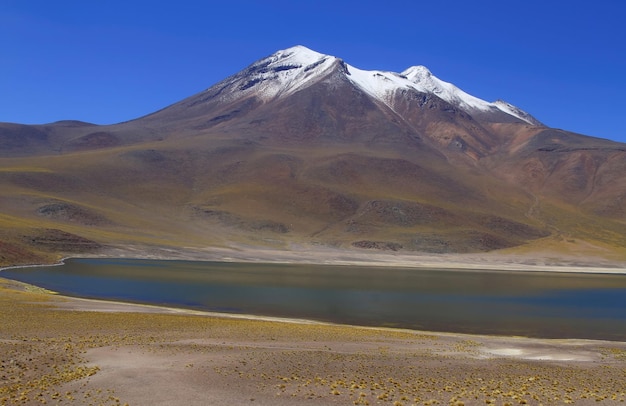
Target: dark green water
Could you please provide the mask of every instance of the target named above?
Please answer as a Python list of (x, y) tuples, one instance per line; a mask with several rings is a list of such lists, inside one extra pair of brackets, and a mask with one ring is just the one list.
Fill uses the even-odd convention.
[(228, 313), (263, 315), (317, 320), (359, 325), (401, 327), (421, 330), (543, 337), (608, 339), (626, 341), (626, 275), (557, 274), (553, 273), (404, 269), (350, 266), (293, 265), (113, 259), (69, 259), (64, 265), (3, 270), (0, 276), (40, 286), (68, 295), (181, 307)]

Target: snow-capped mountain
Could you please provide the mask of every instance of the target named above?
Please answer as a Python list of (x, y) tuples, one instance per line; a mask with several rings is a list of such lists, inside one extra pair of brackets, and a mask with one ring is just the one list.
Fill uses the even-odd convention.
[(413, 66), (400, 73), (376, 70), (361, 70), (336, 57), (319, 53), (302, 46), (295, 46), (275, 53), (256, 62), (243, 71), (208, 89), (208, 94), (217, 91), (223, 103), (251, 96), (257, 97), (265, 102), (288, 96), (326, 78), (333, 73), (339, 72), (357, 87), (378, 101), (395, 110), (395, 100), (399, 92), (410, 90), (435, 96), (468, 114), (483, 113), (504, 113), (514, 120), (520, 120), (532, 125), (542, 125), (539, 121), (517, 107), (502, 101), (491, 103), (468, 94), (452, 84), (439, 79), (423, 66)]
[[(35, 234), (16, 226), (14, 243), (30, 262), (29, 252), (43, 252), (47, 258), (50, 246), (84, 250), (82, 236), (119, 235), (120, 241), (103, 240), (104, 244), (147, 241), (146, 234), (176, 242), (176, 247), (208, 244), (286, 247), (303, 243), (347, 248), (468, 253), (535, 244), (540, 250), (558, 243), (569, 253), (576, 247), (613, 247), (622, 255), (626, 234), (626, 145), (548, 128), (522, 110), (503, 101), (487, 102), (435, 77), (425, 66), (412, 66), (401, 73), (361, 70), (337, 58), (297, 46), (267, 56), (207, 89), (149, 115), (126, 122), (103, 126), (71, 121), (39, 125), (0, 123), (0, 187), (4, 214), (20, 220), (8, 224), (42, 224)], [(54, 155), (54, 159), (32, 159)], [(546, 240), (557, 229), (555, 239)]]
[(459, 153), (475, 161), (498, 150), (509, 135), (493, 128), (493, 124), (542, 126), (540, 122), (519, 108), (503, 102), (491, 103), (470, 95), (453, 85), (439, 79), (423, 66), (413, 66), (401, 73), (378, 70), (361, 70), (336, 57), (316, 52), (302, 46), (295, 46), (275, 53), (259, 60), (246, 68), (201, 92), (153, 114), (139, 119), (143, 128), (158, 127), (160, 131), (172, 131), (178, 134), (200, 130), (244, 138), (248, 141), (267, 143), (330, 141), (369, 143), (394, 143), (404, 147), (411, 145), (424, 151), (430, 148), (446, 155)]

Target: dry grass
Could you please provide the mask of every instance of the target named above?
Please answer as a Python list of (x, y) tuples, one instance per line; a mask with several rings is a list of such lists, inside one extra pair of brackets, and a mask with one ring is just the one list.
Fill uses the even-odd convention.
[[(59, 310), (54, 305), (67, 300), (43, 292), (26, 290), (23, 284), (0, 280), (0, 405), (74, 404), (109, 405), (145, 405), (177, 399), (173, 404), (203, 404), (250, 403), (268, 405), (329, 404), (381, 405), (471, 404), (622, 404), (626, 398), (623, 383), (626, 379), (625, 346), (618, 343), (549, 344), (552, 351), (595, 354), (593, 361), (552, 362), (507, 358), (484, 358), (483, 350), (507, 342), (502, 338), (440, 336), (401, 331), (216, 318), (202, 316), (149, 313), (111, 313)], [(543, 346), (518, 340), (508, 345)]]
[[(421, 240), (446, 240), (450, 252), (476, 252), (515, 245), (522, 253), (549, 246), (559, 255), (578, 255), (581, 245), (588, 244), (583, 254), (623, 261), (626, 257), (626, 235), (624, 225), (612, 219), (599, 217), (554, 199), (541, 201), (536, 208), (530, 196), (496, 178), (486, 176), (479, 169), (464, 171), (417, 151), (406, 151), (390, 147), (373, 149), (365, 145), (317, 145), (304, 149), (300, 145), (254, 146), (218, 138), (192, 137), (45, 157), (1, 158), (0, 163), (0, 188), (3, 192), (0, 219), (0, 241), (16, 245), (26, 252), (21, 263), (30, 262), (32, 257), (52, 258), (51, 253), (24, 242), (23, 236), (36, 235), (46, 229), (59, 229), (110, 246), (143, 245), (175, 248), (238, 245), (285, 248), (294, 243), (350, 248), (353, 242), (366, 240), (403, 245), (403, 250), (430, 249)], [(413, 218), (406, 224), (398, 224), (385, 216), (371, 217), (363, 211), (373, 201), (386, 201), (391, 211), (418, 204), (439, 210), (436, 220)], [(533, 240), (536, 236), (525, 236), (505, 228), (491, 229), (485, 225), (484, 216), (492, 214), (534, 228), (547, 228), (553, 235), (547, 239)], [(42, 216), (37, 209), (58, 202), (76, 207), (105, 222), (84, 224), (77, 220)], [(195, 215), (194, 208), (219, 211), (243, 220), (232, 222)], [(281, 224), (288, 232), (254, 228), (249, 224)], [(0, 264), (20, 263), (18, 257), (0, 259)], [(68, 255), (71, 251), (57, 251), (56, 257)]]

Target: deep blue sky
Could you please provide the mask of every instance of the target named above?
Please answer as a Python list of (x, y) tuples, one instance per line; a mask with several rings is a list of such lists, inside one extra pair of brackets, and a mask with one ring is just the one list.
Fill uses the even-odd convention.
[(0, 122), (41, 123), (70, 119), (106, 124), (128, 120), (154, 111), (196, 93), (277, 50), (300, 44), (319, 52), (334, 55), (359, 68), (401, 71), (412, 65), (425, 65), (442, 80), (452, 82), (472, 95), (491, 101), (501, 98), (524, 109), (549, 126), (626, 142), (626, 2), (621, 0), (540, 0), (353, 1), (321, 0), (314, 2), (284, 1), (178, 1), (2, 0), (0, 7)]

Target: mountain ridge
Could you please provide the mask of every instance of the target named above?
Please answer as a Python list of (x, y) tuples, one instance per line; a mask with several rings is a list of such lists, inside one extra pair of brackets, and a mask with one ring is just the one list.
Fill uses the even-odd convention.
[(0, 246), (11, 247), (11, 254), (0, 261), (97, 250), (125, 245), (152, 247), (263, 246), (281, 250), (298, 243), (346, 249), (441, 254), (535, 251), (547, 247), (556, 252), (592, 252), (596, 255), (626, 258), (626, 145), (546, 127), (526, 112), (503, 101), (485, 102), (437, 78), (424, 67), (414, 66), (401, 73), (359, 70), (339, 59), (297, 46), (264, 57), (203, 91), (146, 116), (105, 127), (71, 120), (36, 126), (0, 123), (0, 186), (4, 193), (0, 201)]
[[(247, 79), (238, 88), (242, 91), (248, 90), (265, 100), (290, 94), (304, 87), (316, 78), (328, 74), (331, 69), (340, 69), (356, 84), (380, 101), (388, 104), (394, 91), (412, 89), (422, 93), (432, 94), (464, 110), (477, 110), (488, 111), (495, 108), (531, 125), (543, 125), (523, 110), (504, 102), (498, 103), (490, 103), (470, 95), (450, 83), (438, 79), (426, 67), (419, 65), (413, 66), (400, 73), (376, 70), (366, 71), (345, 63), (342, 59), (313, 51), (303, 46), (299, 45), (275, 53), (254, 63), (240, 73)], [(215, 85), (219, 87), (222, 83), (237, 80), (239, 73)], [(516, 115), (510, 114), (512, 110), (519, 111)], [(267, 84), (259, 89), (259, 85)], [(266, 84), (273, 81), (278, 83)]]

